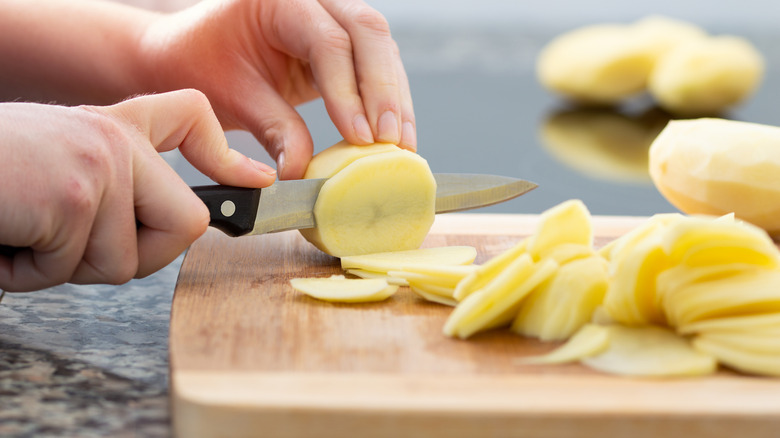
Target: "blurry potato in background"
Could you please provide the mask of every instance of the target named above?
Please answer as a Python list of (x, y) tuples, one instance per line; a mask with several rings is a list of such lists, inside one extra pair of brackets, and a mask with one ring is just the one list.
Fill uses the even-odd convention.
[(683, 42), (705, 38), (707, 33), (693, 24), (658, 16), (652, 16), (631, 24), (600, 24), (582, 27), (560, 35), (548, 43), (540, 53), (537, 65), (537, 75), (541, 83), (549, 89), (581, 103), (596, 104), (613, 104), (646, 91), (648, 78), (659, 59)]
[(553, 39), (541, 50), (537, 62), (537, 77), (544, 87), (582, 105), (600, 106), (617, 105), (642, 94), (650, 94), (658, 105), (675, 115), (687, 117), (717, 114), (748, 99), (759, 88), (765, 68), (763, 56), (747, 39), (735, 36), (710, 36), (702, 29), (691, 23), (658, 16), (653, 16), (628, 24), (595, 24), (572, 30)]

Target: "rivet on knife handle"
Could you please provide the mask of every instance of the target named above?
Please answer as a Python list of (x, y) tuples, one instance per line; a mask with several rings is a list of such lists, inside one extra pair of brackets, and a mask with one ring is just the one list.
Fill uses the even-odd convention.
[(211, 217), (210, 226), (218, 229), (232, 237), (240, 236), (251, 232), (254, 227), (260, 197), (262, 189), (245, 188), (219, 185), (191, 187), (195, 194), (206, 204)]

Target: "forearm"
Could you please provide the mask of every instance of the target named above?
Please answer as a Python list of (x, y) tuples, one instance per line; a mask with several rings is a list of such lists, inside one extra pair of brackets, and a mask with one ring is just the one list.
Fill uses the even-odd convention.
[(154, 13), (106, 1), (87, 0), (0, 0), (0, 101), (16, 100), (50, 102), (73, 104), (109, 104), (145, 90), (139, 43), (147, 26), (158, 16)]

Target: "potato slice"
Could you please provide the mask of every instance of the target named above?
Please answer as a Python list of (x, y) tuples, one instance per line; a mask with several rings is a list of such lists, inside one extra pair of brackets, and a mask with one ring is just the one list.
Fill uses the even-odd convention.
[(529, 255), (523, 254), (515, 260), (503, 271), (485, 286), (471, 294), (459, 303), (446, 322), (443, 331), (447, 336), (457, 336), (464, 339), (480, 331), (507, 325), (513, 320), (519, 310), (522, 301), (531, 291), (555, 272), (558, 266), (554, 261), (547, 259), (535, 264)]
[(631, 246), (615, 247), (615, 253), (612, 257), (611, 278), (604, 301), (604, 306), (611, 318), (618, 322), (630, 325), (657, 324), (664, 324), (666, 320), (656, 294), (656, 279), (660, 272), (669, 267), (669, 259), (662, 247), (662, 239), (664, 231), (663, 222), (659, 220), (644, 228), (638, 233), (632, 237)]
[(557, 249), (563, 244), (574, 244), (592, 247), (593, 239), (592, 225), (589, 212), (582, 201), (573, 199), (561, 203), (543, 212), (540, 216), (539, 223), (535, 231), (528, 239), (527, 252), (537, 261), (547, 256), (549, 252)]
[(465, 277), (476, 270), (479, 267), (475, 265), (426, 265), (421, 264), (419, 265), (404, 265), (401, 270), (394, 270), (388, 271), (389, 275), (423, 284), (429, 284), (442, 286), (454, 289), (459, 282)]
[(719, 36), (715, 37), (694, 39), (678, 45), (658, 60), (649, 77), (648, 86), (651, 93), (663, 108), (673, 113), (684, 115), (716, 114), (728, 107), (745, 100), (758, 88), (764, 73), (764, 61), (762, 56), (750, 42), (743, 38), (731, 36)]
[(335, 275), (325, 278), (295, 278), (290, 280), (291, 286), (296, 290), (317, 299), (332, 302), (354, 303), (382, 301), (393, 295), (398, 289), (398, 285), (389, 285), (384, 279), (348, 279), (341, 275)]
[(740, 219), (758, 226), (775, 236), (780, 235), (780, 185), (776, 177), (780, 171), (780, 127), (720, 119), (698, 119), (694, 120), (677, 120), (670, 122), (650, 147), (649, 166), (651, 176), (656, 186), (666, 199), (682, 211), (689, 214), (721, 215), (733, 212)]
[(381, 272), (377, 272), (360, 269), (346, 269), (345, 272), (360, 278), (371, 279), (383, 279), (389, 283), (387, 284), (392, 284), (402, 286), (407, 286), (410, 284), (405, 279), (391, 276), (386, 273)]
[(559, 364), (579, 361), (585, 358), (600, 354), (606, 350), (609, 346), (609, 331), (606, 327), (594, 324), (587, 324), (581, 328), (561, 346), (546, 354), (538, 356), (531, 356), (515, 359), (518, 364)]
[(588, 258), (580, 259), (561, 265), (555, 273), (531, 293), (526, 299), (510, 329), (521, 335), (537, 337), (544, 341), (564, 340), (571, 336), (592, 319), (594, 311), (602, 302), (607, 289), (608, 279), (605, 261), (599, 257), (593, 256)]
[(480, 289), (486, 285), (507, 268), (507, 266), (519, 257), (526, 252), (528, 239), (524, 239), (512, 247), (503, 252), (497, 256), (492, 258), (485, 263), (478, 266), (476, 270), (465, 277), (457, 285), (453, 295), (456, 300), (461, 301), (470, 294)]
[(705, 320), (683, 325), (676, 327), (679, 333), (687, 335), (699, 333), (757, 333), (768, 333), (780, 337), (780, 312), (772, 313), (710, 319)]
[[(375, 152), (355, 159), (344, 166), (357, 153), (334, 153), (315, 156), (310, 165), (314, 169), (322, 168), (326, 170), (306, 172), (307, 177), (330, 177), (321, 188), (313, 210), (317, 226), (313, 228), (300, 230), (303, 237), (324, 252), (338, 257), (419, 248), (433, 223), (435, 212), (436, 183), (426, 161), (417, 154), (397, 148), (388, 151), (387, 145), (380, 144), (372, 146), (363, 146), (357, 149), (363, 153)], [(320, 165), (319, 161), (331, 161), (331, 156), (335, 156), (341, 161)], [(336, 174), (318, 173), (327, 171), (337, 170)]]
[(666, 329), (654, 326), (632, 327), (613, 325), (605, 327), (608, 331), (609, 347), (601, 354), (584, 358), (582, 362), (593, 369), (613, 374), (636, 376), (660, 377), (705, 375), (713, 373), (717, 367), (717, 362), (713, 356), (693, 348), (687, 340)]
[(343, 269), (360, 269), (378, 272), (399, 271), (406, 267), (410, 267), (422, 265), (469, 265), (476, 259), (477, 253), (475, 248), (470, 246), (446, 246), (442, 247), (424, 248), (408, 250), (375, 253), (353, 256), (346, 256), (341, 258), (341, 265)]
[(700, 342), (711, 342), (716, 343), (725, 348), (740, 350), (748, 353), (770, 357), (774, 357), (776, 361), (780, 364), (780, 337), (775, 333), (763, 333), (758, 331), (756, 332), (716, 333), (704, 333), (694, 338)]
[[(445, 295), (442, 291), (435, 287), (428, 285), (421, 285), (412, 283), (409, 288), (415, 293), (428, 301), (449, 306), (455, 307), (458, 302), (450, 296)], [(436, 292), (432, 292), (432, 290), (436, 290)]]
[(710, 281), (697, 282), (668, 294), (664, 298), (664, 307), (670, 323), (674, 326), (687, 325), (691, 323), (708, 319), (768, 313), (780, 312), (780, 270), (754, 270)]
[(700, 337), (693, 340), (693, 346), (698, 350), (714, 356), (722, 363), (730, 367), (744, 372), (772, 376), (780, 376), (780, 355), (776, 354), (772, 355), (768, 355), (752, 351), (732, 345), (726, 345), (720, 342), (710, 339)]
[(681, 263), (691, 267), (700, 266), (729, 265), (737, 262), (765, 268), (774, 268), (780, 266), (780, 253), (765, 231), (753, 225), (740, 221), (721, 219), (714, 219), (710, 217), (687, 217), (668, 226), (664, 234), (663, 250), (668, 253), (672, 263)]
[(331, 177), (353, 162), (364, 157), (380, 153), (398, 151), (398, 146), (387, 143), (377, 143), (368, 146), (362, 145), (353, 145), (345, 141), (342, 141), (327, 148), (315, 155), (308, 165), (307, 169), (304, 175), (304, 179), (325, 178)]

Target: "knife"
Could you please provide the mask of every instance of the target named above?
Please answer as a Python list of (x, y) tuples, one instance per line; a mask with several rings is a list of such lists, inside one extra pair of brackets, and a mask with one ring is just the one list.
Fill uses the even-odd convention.
[[(211, 220), (209, 225), (231, 236), (255, 235), (296, 229), (316, 227), (313, 209), (320, 189), (327, 179), (308, 179), (279, 181), (268, 187), (260, 189), (245, 188), (219, 185), (196, 186), (192, 188), (209, 209)], [(510, 200), (537, 187), (535, 183), (515, 178), (495, 175), (440, 173), (434, 175), (437, 185), (435, 209), (437, 214), (479, 208)]]

